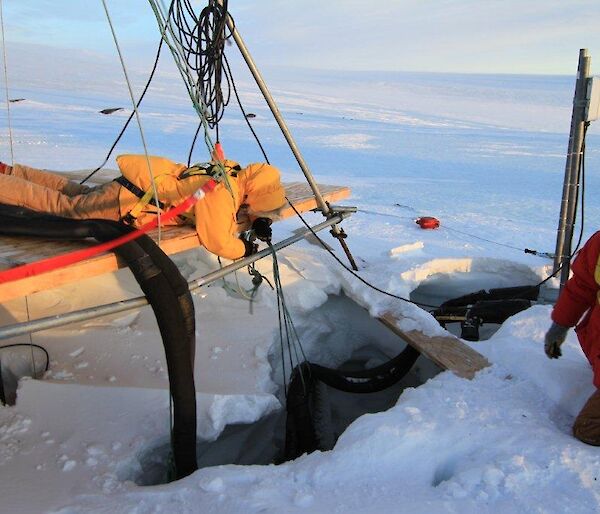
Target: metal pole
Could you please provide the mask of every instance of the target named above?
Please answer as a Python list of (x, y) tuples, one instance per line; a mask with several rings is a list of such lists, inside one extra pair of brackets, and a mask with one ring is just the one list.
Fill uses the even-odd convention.
[[(130, 299), (63, 314), (41, 318), (31, 321), (7, 325), (0, 328), (0, 340), (62, 326), (77, 322), (81, 322), (107, 315), (114, 314), (140, 308), (148, 304), (146, 297), (138, 297)], [(189, 283), (189, 290), (193, 291), (216, 281), (230, 273), (272, 254), (270, 249), (265, 249), (251, 256), (238, 260), (227, 266), (206, 275), (200, 279)], [(327, 220), (313, 227), (311, 231), (318, 232), (340, 222), (352, 214), (352, 210), (348, 208), (347, 212), (338, 213)], [(274, 244), (273, 248), (277, 251), (294, 243), (312, 234), (310, 229), (305, 230), (289, 238)]]
[[(306, 179), (313, 192), (319, 208), (326, 217), (331, 215), (331, 210), (328, 204), (324, 200), (308, 166), (301, 153), (284, 119), (251, 55), (236, 27), (231, 17), (227, 14), (227, 25), (246, 63), (282, 132)], [(346, 235), (336, 224), (332, 228), (332, 233), (340, 242), (348, 258), (353, 269), (356, 271), (358, 268), (344, 240)], [(217, 0), (220, 5), (223, 6), (222, 0)]]
[(590, 74), (590, 64), (591, 58), (587, 49), (581, 49), (579, 55), (578, 71), (573, 102), (573, 106), (570, 133), (563, 186), (561, 209), (557, 234), (557, 239), (554, 264), (555, 273), (562, 264), (560, 287), (562, 289), (569, 277), (570, 267), (571, 247), (576, 214), (576, 210), (579, 187), (579, 175), (583, 138), (587, 87)]

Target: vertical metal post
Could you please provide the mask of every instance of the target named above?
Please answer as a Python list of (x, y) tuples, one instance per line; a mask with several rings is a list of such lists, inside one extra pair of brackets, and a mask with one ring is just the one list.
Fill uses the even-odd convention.
[(554, 265), (555, 273), (562, 264), (560, 284), (561, 290), (569, 278), (570, 266), (571, 247), (576, 214), (577, 199), (579, 190), (579, 175), (585, 120), (585, 111), (588, 81), (590, 74), (590, 66), (591, 58), (587, 49), (580, 49), (578, 68), (574, 97), (570, 132), (563, 187), (561, 209), (558, 228)]
[[(264, 80), (243, 40), (231, 18), (227, 15), (227, 25), (246, 63), (282, 132), (303, 173), (307, 180), (309, 185), (313, 192), (319, 208), (326, 217), (330, 216), (332, 212), (329, 206), (324, 200), (308, 166), (303, 157)], [(333, 225), (332, 229), (332, 233), (340, 242), (353, 269), (359, 270), (344, 239), (346, 235), (337, 225)], [(217, 0), (220, 5), (222, 6), (222, 0)]]

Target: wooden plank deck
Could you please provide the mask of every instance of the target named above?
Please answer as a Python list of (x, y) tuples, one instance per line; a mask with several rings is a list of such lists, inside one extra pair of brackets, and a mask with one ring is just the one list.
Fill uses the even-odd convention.
[(417, 330), (405, 331), (399, 328), (399, 321), (392, 313), (386, 313), (378, 319), (392, 331), (443, 369), (452, 371), (457, 376), (468, 379), (472, 379), (478, 371), (490, 366), (489, 360), (475, 350), (468, 346), (455, 336), (428, 336)]
[[(113, 252), (109, 252), (96, 257), (55, 271), (5, 284), (0, 284), (0, 303), (10, 299), (20, 297), (86, 278), (114, 271), (124, 266)], [(85, 241), (60, 241), (49, 239), (0, 236), (0, 269), (5, 269), (86, 247), (96, 243)], [(198, 247), (200, 242), (192, 226), (164, 227), (161, 234), (161, 248), (168, 254), (173, 254)], [(287, 196), (290, 201), (299, 212), (310, 211), (318, 206), (307, 183), (284, 183)], [(350, 196), (350, 189), (342, 186), (319, 185), (323, 198), (329, 202), (336, 202)], [(289, 205), (282, 212), (282, 219), (296, 215)], [(157, 242), (157, 230), (148, 234)]]

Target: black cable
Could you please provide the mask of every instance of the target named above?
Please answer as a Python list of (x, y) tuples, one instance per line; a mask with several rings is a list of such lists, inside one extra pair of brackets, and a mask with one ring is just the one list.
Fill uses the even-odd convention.
[(226, 72), (229, 77), (231, 85), (239, 107), (246, 122), (258, 145), (267, 164), (271, 164), (264, 148), (258, 136), (249, 120), (248, 116), (242, 104), (229, 63), (225, 55), (224, 56), (224, 60), (226, 67)]
[[(420, 307), (426, 307), (436, 309), (440, 307), (438, 306), (413, 301), (382, 289), (369, 282), (346, 265), (313, 230), (301, 214), (290, 201), (286, 196), (286, 199), (289, 204), (301, 221), (308, 229), (325, 250), (347, 271), (364, 284), (376, 291), (387, 296), (413, 304)], [(240, 99), (234, 79), (228, 61), (224, 58), (227, 73), (237, 101), (247, 123), (267, 163), (270, 164), (268, 157), (260, 140), (247, 116)], [(550, 275), (532, 287), (531, 290), (537, 289), (556, 275), (563, 268), (566, 263), (570, 261), (578, 250), (582, 240), (583, 234), (583, 197), (585, 181), (583, 179), (582, 186), (582, 199), (581, 203), (582, 213), (582, 220), (579, 240), (576, 247), (567, 260)], [(584, 128), (582, 151), (582, 158), (580, 162), (580, 169), (585, 170), (584, 162), (585, 158), (585, 138), (589, 122)]]
[(388, 291), (382, 289), (369, 282), (358, 274), (344, 263), (317, 234), (307, 222), (301, 214), (290, 201), (286, 196), (286, 199), (291, 207), (303, 223), (326, 251), (346, 270), (360, 281), (372, 289), (380, 293), (421, 307), (438, 308), (439, 306), (432, 305), (414, 301), (394, 294)]
[[(216, 140), (219, 141), (219, 123), (230, 100), (231, 94), (230, 78), (223, 68), (224, 48), (226, 41), (232, 37), (231, 31), (226, 34), (228, 16), (234, 26), (233, 18), (228, 14), (228, 0), (223, 0), (222, 4), (214, 0), (209, 0), (208, 4), (197, 16), (190, 0), (175, 0), (175, 5), (173, 18), (174, 36), (182, 49), (187, 68), (195, 77), (195, 82), (205, 110), (203, 114), (208, 127), (216, 130)], [(200, 123), (193, 137), (188, 156), (188, 166), (191, 166), (192, 156), (202, 124)]]
[(0, 346), (0, 351), (7, 348), (18, 347), (27, 347), (29, 348), (34, 347), (44, 352), (46, 359), (46, 366), (45, 364), (44, 372), (48, 371), (50, 358), (48, 351), (43, 347), (39, 345), (32, 343), (14, 343)]
[[(587, 130), (589, 126), (589, 122), (584, 126), (583, 139), (581, 153), (581, 159), (579, 165), (579, 173), (581, 176), (581, 224), (579, 238), (576, 246), (567, 259), (550, 275), (535, 285), (531, 286), (530, 292), (540, 287), (558, 274), (573, 258), (578, 251), (583, 239), (584, 227), (585, 170), (585, 145)], [(385, 295), (405, 301), (421, 307), (427, 307), (436, 309), (440, 306), (434, 306), (410, 300), (381, 289), (365, 280), (346, 265), (310, 227), (298, 211), (286, 197), (287, 201), (303, 223), (311, 232), (325, 250), (332, 255), (337, 262), (349, 272), (370, 288)]]
[[(323, 247), (340, 265), (366, 285), (381, 293), (406, 302), (414, 304), (418, 306), (434, 308), (440, 307), (412, 301), (381, 289), (367, 281), (343, 263), (320, 237), (313, 230), (300, 213), (286, 196), (286, 199), (291, 207), (302, 222), (316, 238)], [(227, 60), (225, 57), (226, 68), (230, 76), (230, 81), (236, 98), (241, 111), (267, 163), (270, 164), (267, 154), (259, 138), (246, 114), (246, 112), (241, 102), (234, 79)]]
[(223, 70), (222, 59), (225, 42), (232, 35), (226, 36), (225, 31), (227, 24), (227, 12), (228, 0), (223, 0), (222, 5), (215, 0), (210, 0), (207, 6), (203, 8), (199, 15), (195, 14), (191, 0), (174, 0), (173, 21), (177, 39), (183, 50), (187, 66), (196, 76), (196, 84), (199, 89), (206, 111), (204, 115), (210, 128), (216, 128), (230, 99), (230, 91), (228, 79), (226, 76), (226, 88), (222, 87)]
[(586, 146), (586, 137), (590, 122), (585, 122), (582, 139), (581, 156), (578, 169), (578, 183), (581, 178), (581, 189), (576, 201), (576, 211), (577, 209), (577, 203), (580, 195), (581, 198), (580, 202), (581, 202), (580, 210), (581, 214), (581, 222), (579, 238), (575, 248), (571, 253), (569, 260), (570, 261), (581, 245), (583, 239), (585, 215), (585, 211), (584, 207), (585, 203), (585, 168)]
[(191, 144), (190, 147), (188, 155), (187, 163), (188, 169), (191, 165), (191, 161), (193, 152), (197, 139), (198, 136), (203, 124), (200, 122), (196, 130)]
[[(124, 134), (135, 114), (135, 110), (139, 108), (154, 77), (159, 60), (164, 40), (161, 37), (152, 69), (144, 88), (136, 104), (136, 108), (131, 113), (111, 147), (102, 163), (80, 182), (80, 184), (84, 184), (88, 180), (106, 165), (112, 153)], [(171, 16), (172, 10), (175, 0), (172, 0), (169, 9), (168, 19)]]
[[(225, 32), (228, 0), (224, 0), (223, 6), (212, 0), (197, 17), (189, 0), (172, 0), (168, 11), (167, 22), (171, 19), (177, 30), (178, 36), (177, 40), (183, 49), (188, 67), (197, 74), (197, 83), (206, 109), (205, 116), (209, 127), (216, 128), (218, 142), (219, 134), (218, 122), (222, 119), (225, 106), (229, 104), (230, 96), (229, 76), (223, 73), (222, 62), (224, 43), (232, 35), (225, 36)], [(124, 134), (135, 114), (135, 108), (115, 140), (102, 163), (79, 183), (83, 184), (106, 165), (116, 146)], [(140, 105), (153, 79), (158, 63), (164, 40), (161, 38), (152, 70), (136, 106), (136, 110)], [(195, 132), (188, 156), (188, 166), (191, 165), (191, 157), (202, 123)], [(223, 74), (226, 78), (227, 85), (224, 96), (221, 83)]]

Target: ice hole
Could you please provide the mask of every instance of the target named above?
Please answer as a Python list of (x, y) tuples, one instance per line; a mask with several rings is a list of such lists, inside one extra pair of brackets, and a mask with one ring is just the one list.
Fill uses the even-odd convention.
[[(484, 265), (473, 264), (473, 271), (467, 272), (435, 273), (427, 278), (415, 289), (410, 294), (410, 300), (427, 305), (438, 306), (445, 301), (482, 290), (529, 285), (535, 285), (540, 281), (538, 276), (527, 267), (518, 265), (504, 266), (496, 264), (496, 268), (485, 269)], [(479, 329), (479, 340), (489, 339), (498, 330), (501, 325), (496, 323), (484, 323)], [(455, 336), (461, 337), (461, 325), (457, 322), (448, 322), (444, 327)], [(540, 295), (541, 302), (544, 295), (549, 293), (543, 291)], [(433, 308), (425, 308), (430, 312)]]
[[(405, 347), (405, 343), (376, 320), (369, 315), (367, 311), (345, 296), (332, 296), (316, 310), (305, 315), (293, 317), (305, 354), (310, 362), (343, 370), (362, 370), (380, 365), (401, 352)], [(199, 441), (196, 448), (199, 468), (228, 464), (247, 465), (264, 465), (282, 462), (285, 447), (286, 411), (282, 409), (263, 418), (252, 424), (228, 425), (215, 441)], [(403, 390), (408, 387), (417, 387), (442, 370), (433, 363), (421, 355), (406, 377), (392, 387), (379, 393), (359, 394), (340, 392), (326, 386), (328, 404), (331, 408), (331, 446), (352, 422), (363, 414), (384, 411), (394, 406)], [(155, 485), (169, 481), (169, 461), (171, 452), (168, 440), (163, 439), (148, 446), (121, 475), (121, 480), (131, 480), (140, 485)], [(270, 354), (273, 378), (280, 387), (279, 395), (284, 404), (283, 377), (279, 339), (277, 333)], [(289, 362), (286, 362), (286, 380), (290, 375)]]
[(44, 374), (47, 364), (47, 355), (39, 348), (35, 346), (31, 347), (25, 343), (19, 343), (16, 345), (10, 345), (0, 346), (0, 402), (10, 405), (14, 405), (16, 401), (17, 391), (19, 380), (24, 377), (30, 377), (39, 378)]
[[(229, 464), (244, 465), (266, 465), (278, 462), (285, 436), (285, 410), (267, 415), (253, 424), (236, 424), (227, 426), (215, 441), (197, 441), (196, 450), (198, 466), (200, 468)], [(170, 441), (166, 438), (162, 438), (151, 444), (137, 456), (135, 464), (127, 467), (121, 475), (121, 480), (130, 480), (141, 486), (147, 486), (163, 484), (170, 481), (171, 451)]]
[[(368, 311), (346, 296), (342, 294), (329, 296), (327, 301), (315, 310), (303, 316), (293, 317), (306, 357), (310, 362), (331, 368), (342, 369), (346, 366), (361, 366), (365, 368), (373, 368), (398, 355), (406, 346), (405, 342), (369, 314)], [(429, 360), (421, 356), (409, 374), (418, 385), (441, 371)], [(271, 349), (270, 358), (274, 381), (281, 386), (283, 382), (280, 345), (278, 338)], [(290, 369), (288, 356), (286, 353), (286, 378), (289, 379)]]

